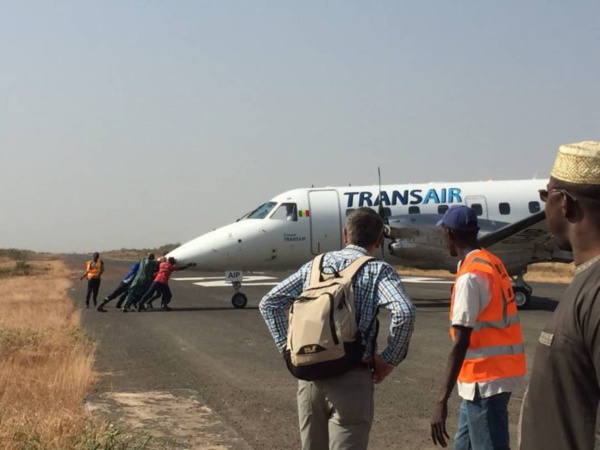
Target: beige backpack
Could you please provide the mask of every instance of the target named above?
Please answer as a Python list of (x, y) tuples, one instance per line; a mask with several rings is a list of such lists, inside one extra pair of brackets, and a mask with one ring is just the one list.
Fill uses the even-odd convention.
[(323, 266), (323, 255), (319, 255), (313, 261), (309, 284), (294, 302), (289, 312), (289, 325), (285, 358), (289, 370), (297, 378), (310, 381), (340, 375), (356, 367), (360, 362), (365, 350), (365, 344), (358, 328), (352, 282), (354, 276), (363, 265), (374, 258), (370, 256), (360, 257), (340, 272), (325, 273)]

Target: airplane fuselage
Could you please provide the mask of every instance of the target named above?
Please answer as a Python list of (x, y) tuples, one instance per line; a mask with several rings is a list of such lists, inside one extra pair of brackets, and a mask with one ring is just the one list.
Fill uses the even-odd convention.
[(182, 263), (195, 262), (199, 270), (223, 271), (236, 269), (244, 271), (296, 269), (319, 253), (342, 248), (342, 231), (346, 215), (355, 208), (370, 207), (377, 210), (380, 202), (390, 226), (419, 227), (420, 232), (397, 236), (392, 249), (385, 246), (385, 259), (392, 264), (435, 269), (448, 269), (457, 263), (440, 249), (441, 233), (433, 228), (433, 218), (438, 217), (449, 207), (456, 204), (467, 204), (477, 211), (484, 233), (522, 219), (542, 210), (544, 206), (539, 199), (538, 190), (545, 187), (546, 181), (541, 180), (436, 183), (382, 186), (380, 195), (378, 186), (355, 186), (296, 189), (282, 193), (236, 222), (209, 232), (182, 245), (170, 253)]

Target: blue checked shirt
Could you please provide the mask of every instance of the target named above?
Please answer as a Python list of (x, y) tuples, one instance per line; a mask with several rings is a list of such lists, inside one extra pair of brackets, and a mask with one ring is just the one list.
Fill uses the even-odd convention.
[[(364, 337), (368, 332), (366, 357), (371, 357), (376, 350), (376, 329), (373, 318), (380, 306), (390, 310), (391, 319), (387, 346), (381, 354), (384, 362), (396, 366), (407, 356), (410, 338), (414, 328), (415, 314), (415, 307), (407, 296), (403, 285), (396, 271), (388, 264), (380, 260), (372, 260), (360, 269), (353, 279), (353, 283), (359, 330)], [(276, 286), (261, 300), (259, 308), (280, 352), (284, 352), (287, 342), (288, 322), (286, 311), (309, 283), (312, 266), (312, 261), (303, 266), (295, 273)], [(323, 267), (331, 266), (338, 271), (342, 270), (358, 258), (368, 254), (366, 250), (358, 246), (349, 245), (342, 250), (327, 253), (324, 258)]]

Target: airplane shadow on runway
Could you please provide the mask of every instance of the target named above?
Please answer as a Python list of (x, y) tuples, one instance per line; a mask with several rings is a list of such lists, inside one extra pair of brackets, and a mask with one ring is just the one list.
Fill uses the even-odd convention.
[(444, 308), (448, 309), (450, 306), (450, 301), (448, 298), (432, 299), (425, 299), (411, 298), (411, 300), (415, 305), (416, 307), (421, 308), (419, 307), (428, 308)]
[(554, 311), (558, 305), (558, 301), (556, 300), (544, 297), (538, 297), (532, 296), (528, 310), (552, 311)]
[(145, 310), (143, 313), (173, 313), (177, 312), (200, 311), (216, 311), (229, 310), (233, 311), (254, 310), (258, 310), (258, 306), (247, 306), (241, 309), (237, 309), (231, 306), (218, 306), (214, 307), (173, 307), (171, 311), (164, 311), (159, 308)]
[[(558, 304), (558, 301), (549, 298), (532, 296), (528, 310), (550, 311), (554, 311)], [(413, 298), (411, 299), (417, 308), (445, 308), (449, 309), (450, 305), (450, 301), (448, 298), (430, 299), (423, 299)]]

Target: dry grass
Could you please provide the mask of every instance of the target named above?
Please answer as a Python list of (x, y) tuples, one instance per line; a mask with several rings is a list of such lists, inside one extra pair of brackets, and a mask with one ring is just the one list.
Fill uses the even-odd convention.
[(83, 411), (83, 400), (94, 382), (93, 366), (94, 356), (94, 347), (85, 337), (80, 328), (80, 315), (67, 294), (70, 273), (60, 261), (28, 262), (35, 275), (5, 278), (0, 281), (0, 355), (2, 362), (0, 369), (0, 447), (4, 449), (39, 448), (72, 448), (86, 426), (86, 420)]
[(0, 278), (14, 276), (32, 275), (41, 274), (50, 270), (51, 270), (51, 262), (56, 260), (56, 257), (45, 256), (36, 258), (33, 263), (32, 263), (30, 258), (13, 259), (13, 258), (0, 255)]
[(150, 437), (141, 432), (126, 427), (93, 420), (85, 411), (84, 402), (96, 379), (93, 369), (95, 345), (87, 339), (81, 327), (81, 315), (67, 293), (71, 285), (72, 274), (63, 263), (50, 256), (43, 256), (25, 260), (15, 260), (0, 254), (0, 268), (4, 268), (0, 282), (0, 425), (0, 449), (20, 449), (36, 450), (47, 449), (135, 449), (168, 448), (160, 443), (150, 443)]
[[(524, 279), (529, 282), (567, 283), (571, 281), (574, 269), (574, 264), (554, 263), (537, 263), (539, 264), (530, 265)], [(452, 277), (455, 275), (448, 271), (442, 270), (421, 270), (398, 266), (397, 269), (398, 273), (402, 276), (444, 277)]]
[[(83, 336), (79, 329), (80, 315), (67, 295), (69, 271), (59, 262), (55, 261), (46, 264), (42, 274), (26, 277), (13, 277), (0, 282), (0, 355), (2, 359), (0, 370), (0, 438), (3, 448), (39, 447), (44, 448), (67, 448), (85, 425), (82, 415), (82, 402), (94, 380), (93, 370), (94, 348)], [(35, 267), (40, 263), (29, 263)]]
[(525, 281), (540, 282), (565, 283), (570, 283), (572, 279), (574, 271), (574, 263), (567, 264), (563, 263), (540, 263), (530, 266), (530, 267), (525, 277)]

